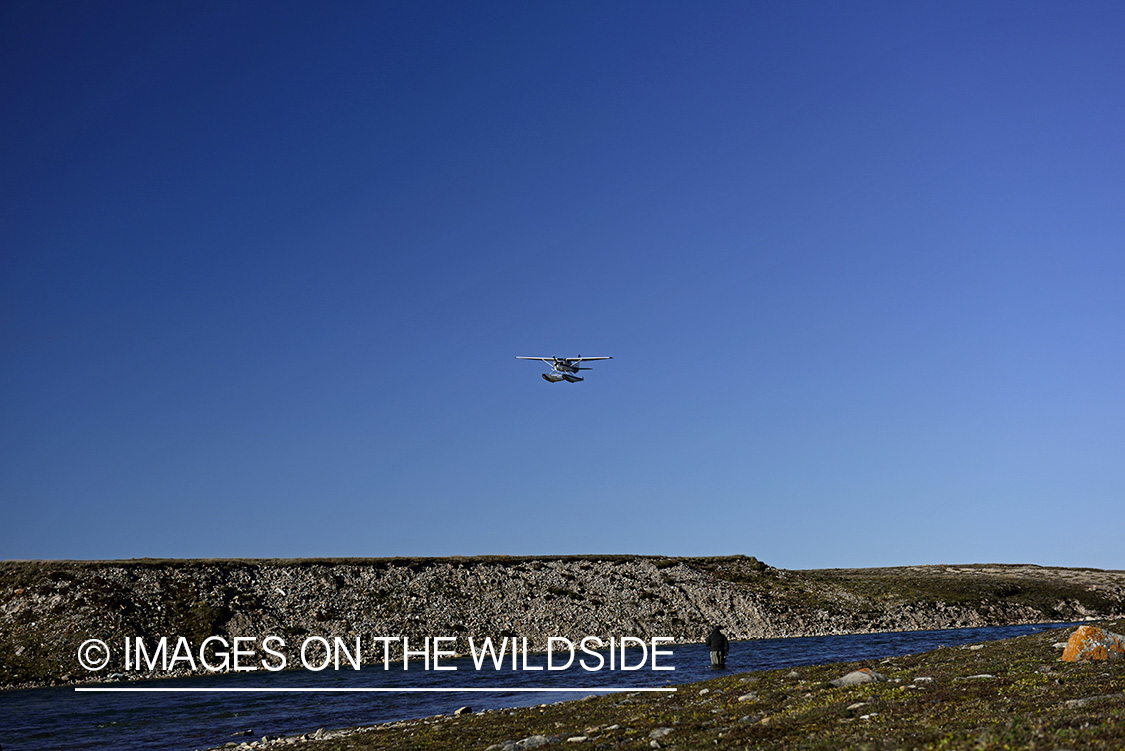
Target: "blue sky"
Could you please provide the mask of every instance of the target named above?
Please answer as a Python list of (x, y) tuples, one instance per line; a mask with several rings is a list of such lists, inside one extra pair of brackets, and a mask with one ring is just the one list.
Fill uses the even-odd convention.
[[(1117, 3), (130, 3), (7, 2), (0, 9), (0, 487), (0, 558), (256, 557), (615, 553), (754, 556), (787, 569), (994, 561), (1125, 569), (1119, 535), (1125, 520), (1125, 86), (1125, 8)], [(612, 355), (580, 384), (547, 384), (521, 355)]]

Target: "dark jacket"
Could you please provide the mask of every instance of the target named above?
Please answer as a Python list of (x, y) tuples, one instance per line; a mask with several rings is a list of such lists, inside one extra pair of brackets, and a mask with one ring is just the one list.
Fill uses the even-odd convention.
[(727, 637), (717, 628), (712, 630), (705, 643), (711, 651), (720, 652), (724, 654), (728, 653), (729, 649), (729, 643)]

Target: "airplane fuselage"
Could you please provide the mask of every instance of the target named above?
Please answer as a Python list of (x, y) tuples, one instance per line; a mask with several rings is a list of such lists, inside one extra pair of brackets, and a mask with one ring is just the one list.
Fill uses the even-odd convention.
[(540, 360), (551, 367), (551, 372), (541, 374), (545, 381), (554, 383), (565, 381), (573, 383), (585, 380), (576, 374), (582, 370), (590, 370), (590, 367), (582, 367), (581, 363), (585, 360), (608, 360), (612, 357), (589, 357), (585, 358), (579, 357), (572, 358), (566, 357), (531, 357), (517, 356), (516, 359), (533, 360)]

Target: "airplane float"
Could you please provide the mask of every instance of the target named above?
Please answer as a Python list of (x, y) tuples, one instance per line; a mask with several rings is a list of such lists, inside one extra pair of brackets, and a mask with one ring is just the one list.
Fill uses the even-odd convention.
[(581, 363), (585, 361), (606, 360), (612, 359), (612, 357), (525, 357), (517, 356), (516, 359), (541, 361), (551, 366), (553, 372), (541, 374), (544, 379), (552, 383), (564, 380), (571, 383), (583, 381), (584, 379), (577, 375), (578, 371), (592, 369), (587, 367), (581, 367)]

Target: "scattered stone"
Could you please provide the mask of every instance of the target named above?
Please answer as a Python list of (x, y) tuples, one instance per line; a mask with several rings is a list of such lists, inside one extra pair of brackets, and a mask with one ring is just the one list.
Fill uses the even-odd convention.
[(546, 745), (552, 742), (552, 738), (541, 735), (534, 735), (517, 741), (513, 740), (504, 741), (503, 743), (490, 746), (485, 751), (521, 751), (525, 749), (535, 748)]
[(975, 675), (967, 676), (967, 680), (981, 679), (986, 680), (990, 680), (995, 678), (995, 676), (990, 674), (979, 674)]
[(584, 742), (588, 740), (588, 736), (581, 735), (579, 736), (571, 736), (566, 739), (567, 742)]
[(673, 731), (673, 728), (669, 727), (663, 727), (652, 730), (649, 734), (649, 738), (654, 739), (658, 739), (663, 737), (667, 735)]
[(851, 704), (847, 708), (847, 710), (852, 711), (857, 710), (866, 706), (867, 706), (867, 702), (859, 702)]
[(786, 674), (787, 679), (788, 678), (799, 678), (800, 674), (796, 671), (794, 670)]
[(1112, 695), (1101, 695), (1069, 700), (1065, 701), (1064, 705), (1068, 707), (1081, 707), (1093, 703), (1108, 700), (1122, 700), (1125, 696), (1121, 694), (1116, 694)]
[(919, 676), (913, 679), (913, 683), (917, 684), (922, 683), (926, 683), (933, 682), (933, 677), (929, 676)]
[(830, 681), (830, 686), (839, 687), (857, 685), (873, 682), (886, 682), (886, 677), (867, 668), (864, 668), (859, 670), (851, 672), (840, 678)]
[(238, 736), (253, 736), (254, 734), (252, 729), (247, 729), (246, 730), (235, 732), (230, 735), (237, 737)]
[(1068, 641), (1061, 660), (1071, 662), (1097, 659), (1101, 660), (1121, 658), (1125, 652), (1125, 637), (1094, 626), (1082, 626), (1077, 628)]
[(752, 692), (739, 696), (737, 700), (740, 702), (749, 701), (753, 701), (758, 699), (758, 694), (755, 692)]
[(700, 689), (699, 695), (704, 695), (710, 692), (710, 689), (706, 688), (705, 688), (701, 690)]
[(467, 714), (471, 714), (473, 710), (472, 710), (470, 706), (463, 706), (455, 710), (454, 716), (459, 716)]
[(1052, 646), (1059, 649), (1064, 649), (1068, 646), (1068, 642), (1057, 642), (1052, 645)]

